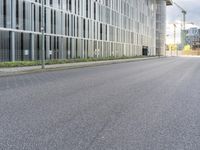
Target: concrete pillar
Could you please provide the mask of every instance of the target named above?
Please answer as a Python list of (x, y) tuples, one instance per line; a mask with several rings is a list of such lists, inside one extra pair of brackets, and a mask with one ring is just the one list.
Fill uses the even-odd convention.
[(156, 23), (157, 21), (156, 26), (157, 24), (156, 29), (156, 55), (164, 55), (165, 51), (165, 44), (166, 28), (166, 1), (164, 0), (157, 0), (157, 11), (156, 13), (158, 17), (156, 19)]

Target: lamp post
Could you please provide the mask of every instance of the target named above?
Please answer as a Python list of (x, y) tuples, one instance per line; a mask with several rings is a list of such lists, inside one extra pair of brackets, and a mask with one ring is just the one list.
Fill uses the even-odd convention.
[(176, 32), (177, 26), (174, 22), (174, 50), (176, 50), (176, 54), (178, 57), (178, 49), (176, 43)]
[[(167, 48), (165, 48), (165, 58), (167, 55), (167, 49), (169, 51), (169, 44)], [(166, 35), (167, 39), (170, 35), (168, 34)], [(169, 52), (168, 54), (169, 57)], [(167, 46), (167, 43), (166, 44)]]
[(41, 65), (42, 69), (45, 69), (45, 51), (44, 47), (45, 49), (44, 44), (44, 0), (42, 0), (42, 5), (41, 12), (42, 10), (41, 14), (42, 18), (41, 16), (41, 25), (42, 39), (42, 47), (41, 45), (42, 51), (42, 67)]

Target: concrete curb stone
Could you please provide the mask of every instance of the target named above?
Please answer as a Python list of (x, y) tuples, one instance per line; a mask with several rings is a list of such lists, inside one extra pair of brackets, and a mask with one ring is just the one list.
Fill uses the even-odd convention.
[(27, 74), (43, 72), (50, 71), (56, 71), (61, 70), (72, 69), (88, 67), (100, 66), (114, 64), (130, 62), (139, 61), (150, 60), (155, 59), (162, 58), (164, 57), (145, 57), (147, 58), (142, 58), (124, 59), (112, 60), (102, 61), (86, 62), (72, 63), (64, 64), (46, 65), (46, 68), (42, 70), (41, 67), (41, 66), (21, 67), (11, 68), (0, 68), (0, 77), (4, 77), (11, 76)]

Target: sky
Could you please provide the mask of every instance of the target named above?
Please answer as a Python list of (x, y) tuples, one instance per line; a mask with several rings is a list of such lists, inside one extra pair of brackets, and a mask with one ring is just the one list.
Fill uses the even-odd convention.
[[(176, 43), (180, 43), (180, 34), (182, 19), (182, 15), (181, 11), (178, 7), (174, 6), (169, 6), (167, 9), (167, 44), (173, 43), (174, 39), (174, 28), (173, 24), (176, 23), (177, 25), (177, 32)], [(200, 0), (172, 0), (175, 2), (185, 9), (187, 11), (186, 22), (189, 24), (186, 24), (186, 28), (195, 27), (199, 27), (200, 25)]]

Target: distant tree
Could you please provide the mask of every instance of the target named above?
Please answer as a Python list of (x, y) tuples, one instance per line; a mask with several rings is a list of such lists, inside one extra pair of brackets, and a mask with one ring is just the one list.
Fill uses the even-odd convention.
[(168, 50), (171, 51), (176, 51), (177, 49), (177, 45), (175, 44), (169, 44), (168, 46)]
[(185, 45), (184, 48), (185, 53), (186, 52), (190, 52), (191, 50), (191, 46), (189, 45)]

